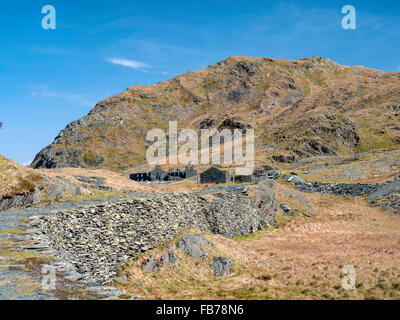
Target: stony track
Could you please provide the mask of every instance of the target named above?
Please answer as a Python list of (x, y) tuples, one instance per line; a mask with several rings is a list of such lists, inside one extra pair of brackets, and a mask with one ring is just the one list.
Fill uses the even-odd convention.
[[(4, 211), (0, 211), (0, 300), (37, 300), (60, 299), (101, 299), (138, 298), (133, 295), (128, 295), (110, 286), (100, 286), (94, 283), (78, 281), (76, 275), (66, 262), (58, 258), (52, 250), (42, 243), (34, 240), (38, 235), (37, 223), (38, 217), (47, 215), (53, 211), (71, 209), (89, 205), (94, 205), (106, 199), (42, 207), (34, 207)], [(55, 289), (48, 289), (42, 285), (44, 266), (51, 266), (56, 272)]]

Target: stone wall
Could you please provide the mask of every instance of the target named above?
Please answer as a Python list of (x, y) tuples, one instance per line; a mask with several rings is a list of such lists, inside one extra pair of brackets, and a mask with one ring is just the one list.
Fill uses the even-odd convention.
[(376, 184), (357, 184), (335, 183), (323, 183), (315, 182), (313, 183), (296, 183), (294, 184), (297, 189), (304, 192), (320, 193), (324, 194), (341, 195), (355, 196), (366, 195), (373, 192), (377, 190), (382, 185)]
[(225, 186), (219, 191), (212, 189), (208, 192), (204, 190), (199, 193), (147, 194), (140, 194), (112, 202), (105, 202), (100, 205), (59, 212), (41, 218), (41, 228), (49, 245), (87, 279), (103, 283), (107, 282), (111, 277), (115, 275), (128, 258), (135, 258), (137, 254), (158, 246), (162, 242), (172, 238), (181, 231), (194, 227), (204, 231), (231, 237), (248, 234), (269, 225), (276, 225), (276, 220), (275, 216), (276, 208), (274, 193), (269, 185), (260, 185), (257, 197), (249, 197), (244, 187), (232, 186)]

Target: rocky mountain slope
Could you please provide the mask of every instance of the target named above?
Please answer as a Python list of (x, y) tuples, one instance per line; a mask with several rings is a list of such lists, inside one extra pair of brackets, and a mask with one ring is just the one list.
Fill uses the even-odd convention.
[(121, 172), (128, 171), (135, 166), (145, 163), (146, 136), (149, 129), (160, 128), (167, 132), (169, 120), (178, 120), (178, 129), (187, 128), (231, 128), (254, 127), (256, 134), (256, 163), (290, 163), (313, 156), (322, 155), (348, 156), (355, 153), (400, 145), (400, 72), (387, 72), (361, 67), (345, 67), (319, 56), (291, 61), (276, 59), (234, 56), (199, 71), (190, 71), (166, 81), (147, 86), (132, 86), (122, 93), (99, 102), (88, 115), (69, 124), (55, 139), (53, 143), (45, 148), (37, 155), (32, 164), (33, 168), (58, 168), (67, 167), (104, 168)]

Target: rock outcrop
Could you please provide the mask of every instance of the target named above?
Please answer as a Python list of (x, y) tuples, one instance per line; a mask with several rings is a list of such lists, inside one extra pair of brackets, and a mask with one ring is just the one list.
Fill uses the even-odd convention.
[(19, 194), (8, 197), (7, 196), (1, 199), (0, 200), (0, 210), (4, 210), (13, 208), (25, 205), (36, 204), (40, 202), (42, 197), (41, 192), (38, 188), (34, 188), (36, 189), (24, 194)]
[[(297, 189), (304, 192), (338, 195), (357, 196), (365, 195), (370, 204), (377, 205), (383, 208), (396, 214), (400, 214), (400, 179), (381, 184), (357, 184), (335, 183), (321, 183), (317, 182), (309, 183), (296, 183), (294, 184)], [(281, 210), (286, 213), (288, 212), (281, 205)]]
[(208, 256), (207, 252), (206, 252), (199, 247), (201, 247), (205, 246), (206, 247), (211, 247), (214, 245), (206, 239), (200, 235), (193, 234), (191, 233), (187, 233), (185, 237), (181, 239), (177, 245), (177, 248), (181, 250), (184, 254), (193, 258), (202, 259), (206, 258)]
[(213, 272), (214, 276), (219, 276), (228, 275), (232, 273), (233, 263), (231, 259), (223, 257), (217, 257), (212, 260)]

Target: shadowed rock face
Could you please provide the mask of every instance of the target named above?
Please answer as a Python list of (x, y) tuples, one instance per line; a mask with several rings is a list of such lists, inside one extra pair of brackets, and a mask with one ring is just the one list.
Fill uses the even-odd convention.
[(147, 86), (132, 86), (122, 93), (99, 102), (88, 115), (67, 125), (55, 139), (53, 143), (42, 150), (35, 158), (32, 164), (33, 168), (59, 168), (66, 167), (103, 168), (126, 172), (144, 162), (147, 144), (145, 140), (148, 130), (155, 128), (166, 128), (170, 120), (178, 120), (178, 128), (209, 129), (237, 129), (254, 128), (256, 133), (256, 146), (267, 161), (289, 163), (312, 156), (321, 155), (349, 154), (378, 148), (381, 143), (387, 146), (399, 144), (398, 133), (398, 119), (400, 95), (400, 74), (357, 67), (344, 67), (324, 58), (316, 57), (291, 61), (285, 60), (234, 56), (200, 71), (188, 72), (163, 82)]
[(17, 195), (15, 195), (11, 197), (6, 197), (0, 200), (0, 210), (4, 210), (30, 204), (35, 204), (41, 201), (41, 193), (39, 189), (35, 188), (36, 189), (25, 194)]

